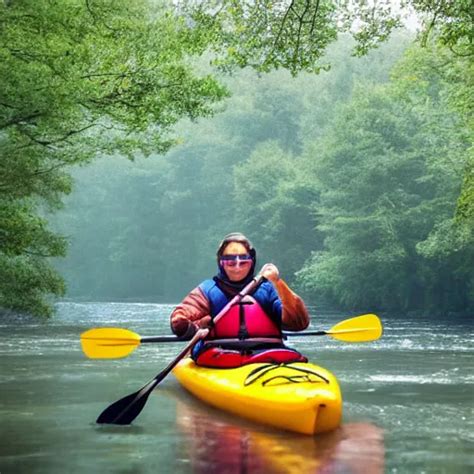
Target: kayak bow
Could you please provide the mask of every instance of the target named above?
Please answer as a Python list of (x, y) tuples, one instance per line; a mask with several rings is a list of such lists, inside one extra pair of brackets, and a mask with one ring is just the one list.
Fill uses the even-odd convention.
[(339, 426), (342, 413), (342, 399), (338, 383), (334, 375), (322, 367), (309, 363), (273, 364), (251, 364), (231, 369), (222, 369), (199, 367), (189, 358), (181, 361), (172, 371), (183, 387), (203, 401), (218, 408), (257, 422), (291, 431), (310, 435), (333, 430)]

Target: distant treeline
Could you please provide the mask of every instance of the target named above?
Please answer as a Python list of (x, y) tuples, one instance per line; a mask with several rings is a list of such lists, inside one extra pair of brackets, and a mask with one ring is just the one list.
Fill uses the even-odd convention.
[(174, 303), (199, 282), (215, 273), (215, 251), (221, 237), (231, 231), (242, 231), (250, 237), (257, 248), (259, 265), (271, 260), (279, 266), (283, 277), (309, 300), (351, 310), (423, 311), (432, 313), (465, 312), (474, 310), (474, 242), (472, 216), (465, 216), (458, 202), (473, 140), (468, 121), (470, 61), (441, 46), (405, 48), (409, 41), (400, 35), (366, 57), (349, 59), (350, 42), (339, 41), (330, 51), (332, 70), (315, 75), (301, 74), (295, 78), (283, 70), (260, 76), (246, 69), (225, 80), (232, 95), (214, 118), (180, 125), (181, 144), (168, 153), (131, 162), (121, 157), (105, 157), (75, 172), (75, 189), (62, 212), (52, 217), (55, 229), (67, 236), (71, 244), (67, 257), (56, 264), (67, 280), (68, 296), (95, 299), (149, 298)]

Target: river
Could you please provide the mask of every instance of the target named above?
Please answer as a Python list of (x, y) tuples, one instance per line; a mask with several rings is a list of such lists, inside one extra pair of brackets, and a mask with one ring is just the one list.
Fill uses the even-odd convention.
[[(171, 374), (162, 382), (150, 397), (142, 413), (131, 426), (97, 426), (94, 421), (99, 413), (112, 402), (139, 389), (177, 355), (183, 344), (171, 343), (151, 344), (140, 347), (127, 358), (116, 360), (89, 360), (82, 353), (79, 342), (80, 333), (92, 327), (126, 327), (144, 336), (168, 334), (171, 305), (135, 303), (58, 303), (56, 317), (46, 322), (29, 319), (17, 320), (1, 319), (0, 358), (0, 473), (223, 473), (322, 473), (326, 474), (433, 473), (474, 473), (474, 389), (472, 321), (384, 319), (384, 336), (376, 342), (355, 344), (340, 342), (327, 337), (295, 337), (290, 343), (316, 363), (332, 371), (338, 378), (344, 398), (343, 427), (332, 434), (311, 437), (284, 432), (251, 423), (207, 407), (185, 392)], [(312, 307), (312, 329), (327, 329), (350, 315), (338, 313), (318, 314)]]

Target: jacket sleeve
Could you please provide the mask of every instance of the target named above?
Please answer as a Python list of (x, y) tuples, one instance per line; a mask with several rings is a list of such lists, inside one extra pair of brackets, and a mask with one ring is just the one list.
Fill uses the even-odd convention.
[(186, 332), (191, 324), (199, 325), (200, 320), (210, 314), (210, 304), (206, 297), (199, 287), (196, 287), (186, 296), (180, 304), (178, 304), (171, 314), (170, 321), (171, 328), (174, 333), (179, 336), (183, 336)]
[(309, 323), (309, 315), (306, 307), (302, 299), (297, 294), (293, 292), (283, 280), (279, 279), (274, 285), (277, 291), (282, 304), (282, 328), (286, 330), (295, 331), (299, 331), (308, 327)]

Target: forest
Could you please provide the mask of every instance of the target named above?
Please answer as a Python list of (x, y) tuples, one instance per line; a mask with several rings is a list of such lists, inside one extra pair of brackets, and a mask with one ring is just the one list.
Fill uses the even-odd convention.
[[(465, 2), (452, 2), (457, 9), (440, 13), (422, 35), (400, 28), (394, 17), (353, 33), (331, 27), (332, 1), (314, 12), (309, 36), (320, 22), (318, 41), (312, 42), (297, 27), (283, 28), (295, 4), (315, 5), (320, 2), (292, 2), (283, 20), (267, 1), (271, 18), (225, 5), (247, 2), (223, 2), (219, 14), (233, 15), (235, 31), (223, 28), (230, 20), (200, 9), (194, 12), (192, 28), (185, 20), (189, 12), (171, 15), (165, 7), (148, 16), (148, 2), (138, 2), (135, 10), (124, 2), (69, 2), (69, 11), (58, 2), (38, 2), (33, 21), (26, 7), (5, 4), (2, 8), (1, 116), (0, 213), (0, 307), (50, 316), (55, 298), (176, 302), (203, 279), (216, 272), (215, 251), (222, 236), (235, 229), (249, 235), (257, 250), (259, 264), (274, 261), (286, 281), (312, 304), (352, 310), (439, 315), (453, 313), (472, 314), (474, 303), (473, 121), (472, 13)], [(270, 50), (261, 29), (273, 21), (282, 26), (274, 31)], [(430, 2), (413, 2), (412, 8), (430, 18)], [(249, 13), (254, 15), (251, 28), (243, 22)], [(366, 12), (360, 9), (358, 21), (366, 20)]]

